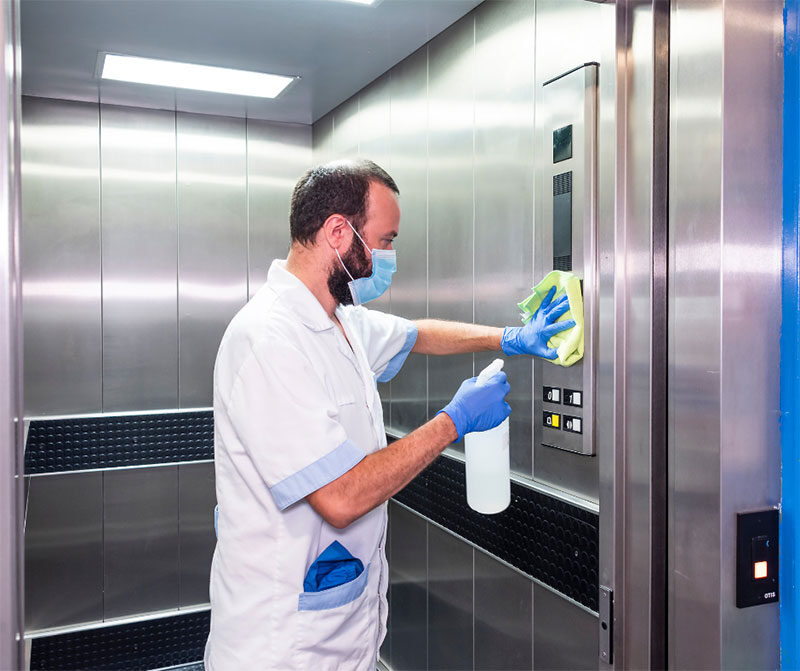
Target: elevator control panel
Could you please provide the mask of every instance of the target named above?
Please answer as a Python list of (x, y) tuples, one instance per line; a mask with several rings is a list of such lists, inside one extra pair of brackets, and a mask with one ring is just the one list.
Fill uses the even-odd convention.
[(738, 609), (778, 601), (779, 595), (778, 566), (779, 551), (778, 526), (778, 510), (773, 509), (765, 511), (737, 514), (737, 577), (736, 604)]
[(544, 134), (540, 141), (541, 160), (537, 163), (537, 191), (541, 204), (537, 217), (537, 248), (534, 264), (535, 279), (539, 280), (553, 270), (572, 272), (581, 280), (584, 309), (584, 358), (569, 368), (538, 359), (534, 372), (535, 440), (539, 447), (563, 450), (590, 456), (595, 454), (594, 427), (594, 394), (597, 312), (597, 224), (596, 220), (597, 110), (598, 64), (586, 63), (544, 82), (537, 109), (543, 114)]

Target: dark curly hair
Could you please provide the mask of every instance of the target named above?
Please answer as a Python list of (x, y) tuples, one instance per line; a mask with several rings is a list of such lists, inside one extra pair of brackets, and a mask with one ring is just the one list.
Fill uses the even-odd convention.
[(346, 216), (358, 231), (363, 227), (370, 182), (380, 182), (399, 196), (399, 189), (391, 176), (374, 162), (364, 159), (357, 160), (335, 161), (312, 169), (305, 173), (295, 186), (291, 199), (290, 212), (290, 228), (291, 240), (305, 245), (313, 240), (327, 218), (334, 213)]

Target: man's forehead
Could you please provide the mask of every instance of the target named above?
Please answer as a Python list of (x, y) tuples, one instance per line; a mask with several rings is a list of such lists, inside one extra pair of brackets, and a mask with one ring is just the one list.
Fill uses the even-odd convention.
[[(368, 216), (368, 221), (373, 221), (378, 224), (382, 225), (391, 225), (392, 228), (396, 229), (399, 221), (400, 211), (397, 195), (390, 189), (381, 183), (373, 182), (370, 186), (369, 198), (367, 210)], [(398, 230), (394, 230), (395, 236)]]

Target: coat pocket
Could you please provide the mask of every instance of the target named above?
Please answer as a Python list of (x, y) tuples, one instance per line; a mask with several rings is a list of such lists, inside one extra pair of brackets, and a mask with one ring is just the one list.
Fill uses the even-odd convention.
[(356, 578), (350, 581), (326, 590), (315, 592), (304, 592), (299, 595), (298, 604), (298, 611), (318, 611), (334, 609), (344, 606), (358, 599), (363, 593), (367, 585), (370, 566), (369, 563)]
[(373, 671), (376, 667), (377, 608), (371, 607), (373, 600), (376, 606), (378, 601), (371, 599), (368, 585), (369, 563), (358, 577), (347, 583), (319, 592), (304, 592), (299, 596), (297, 618), (297, 635), (295, 641), (292, 669), (322, 671)]

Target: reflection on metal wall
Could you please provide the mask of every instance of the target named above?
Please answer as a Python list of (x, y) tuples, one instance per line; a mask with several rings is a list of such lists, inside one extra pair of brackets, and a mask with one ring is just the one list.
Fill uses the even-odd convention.
[(176, 294), (177, 254), (177, 231), (175, 179), (175, 115), (169, 112), (102, 106), (100, 113), (102, 190), (103, 406), (106, 411), (177, 407), (178, 391), (175, 373), (178, 361)]
[[(577, 0), (570, 2), (488, 2), (316, 123), (313, 132), (315, 163), (355, 153), (384, 162), (401, 187), (401, 234), (397, 241), (399, 271), (392, 284), (391, 311), (412, 318), (429, 317), (495, 324), (518, 324), (517, 302), (525, 297), (534, 283), (533, 252), (542, 241), (534, 237), (536, 141), (535, 104), (542, 84), (555, 75), (590, 59), (600, 63), (599, 105), (602, 136), (598, 144), (599, 189), (598, 218), (604, 244), (613, 243), (613, 133), (614, 83), (614, 13), (608, 8)], [(531, 444), (531, 361), (522, 357), (506, 361), (512, 384), (512, 468), (518, 473), (570, 491), (593, 502), (597, 500), (597, 459), (550, 450), (539, 456), (538, 471)], [(462, 379), (473, 373), (472, 356), (411, 358), (392, 383), (388, 430), (401, 434), (412, 429), (445, 404)], [(564, 50), (565, 37), (576, 32), (589, 37)], [(474, 368), (482, 365), (493, 355), (478, 355)], [(385, 109), (391, 110), (388, 128)]]
[(229, 321), (247, 300), (247, 239), (246, 138), (244, 120), (183, 114), (177, 114), (177, 187), (179, 234), (178, 257), (179, 371), (178, 380), (180, 408), (210, 405), (212, 394), (212, 379), (210, 375), (222, 335)]
[(23, 103), (22, 154), (22, 253), (24, 336), (25, 414), (99, 412), (102, 404), (101, 256), (98, 106), (81, 103), (65, 104), (53, 101), (24, 99)]
[[(519, 312), (511, 296), (527, 297), (531, 285), (532, 269), (534, 134), (531, 122), (534, 112), (534, 71), (535, 41), (530, 38), (534, 31), (533, 1), (500, 4), (493, 12), (478, 12), (475, 18), (474, 194), (475, 212), (474, 243), (474, 320), (483, 324), (516, 324)], [(531, 444), (531, 360), (525, 356), (506, 360), (505, 370), (513, 382), (508, 401), (515, 410), (510, 419), (510, 439), (512, 444), (522, 446)], [(515, 449), (512, 454), (512, 470), (530, 477), (533, 473), (531, 450)], [(494, 357), (493, 352), (475, 356), (475, 371), (482, 370)]]
[(289, 199), (295, 180), (311, 163), (309, 127), (61, 101), (25, 98), (23, 108), (23, 228), (22, 261), (24, 286), (26, 415), (44, 415), (211, 405), (211, 369), (222, 332), (232, 315), (264, 280), (270, 259), (286, 255)]
[(779, 335), (781, 251), (780, 209), (781, 77), (782, 2), (677, 1), (671, 4), (670, 178), (669, 435), (670, 488), (669, 623), (669, 666), (704, 668), (775, 668), (779, 667), (778, 603), (743, 609), (735, 608), (735, 513), (777, 506), (779, 499)]
[(62, 418), (31, 422), (27, 432), (25, 481), (28, 500), (25, 534), (26, 596), (26, 633), (35, 635), (54, 627), (72, 630), (125, 617), (207, 607), (210, 564), (216, 540), (213, 524), (215, 501), (212, 415), (211, 411), (107, 415), (94, 418)]
[[(375, 137), (376, 128), (383, 128), (383, 78), (317, 122), (313, 134), (315, 164), (354, 152), (379, 161), (388, 144), (390, 157), (383, 164), (397, 180), (401, 193), (401, 232), (397, 241), (398, 271), (391, 290), (391, 312), (412, 318), (429, 317), (502, 325), (518, 323), (517, 302), (527, 296), (536, 279), (533, 274), (535, 196), (534, 192), (536, 87), (569, 61), (597, 60), (611, 73), (601, 89), (601, 122), (613, 129), (614, 99), (614, 8), (586, 2), (524, 1), (510, 3), (489, 0), (390, 71), (388, 140)], [(409, 511), (392, 504), (392, 579), (390, 634), (382, 653), (393, 668), (528, 668), (538, 668), (595, 668), (597, 663), (597, 617), (500, 564)], [(419, 425), (445, 404), (462, 380), (489, 357), (412, 357), (391, 383), (391, 409), (386, 418), (388, 431), (402, 435)], [(522, 357), (506, 361), (512, 386), (512, 468), (525, 478), (538, 477), (531, 441), (532, 365)], [(597, 504), (597, 459), (566, 453), (562, 464), (542, 464), (559, 475), (550, 482)], [(613, 134), (606, 133), (602, 147), (605, 187), (613, 183)], [(604, 225), (612, 231), (604, 239), (613, 243), (613, 192), (600, 201)], [(514, 593), (513, 618), (503, 619), (501, 600), (492, 596)], [(541, 608), (553, 626), (535, 621), (537, 591), (542, 589)], [(576, 632), (580, 640), (568, 648), (562, 644), (563, 631)], [(402, 547), (423, 548), (426, 556), (409, 557)], [(576, 44), (574, 34), (593, 36)]]
[(298, 178), (310, 165), (311, 126), (276, 124), (255, 120), (247, 120), (247, 162), (248, 220), (248, 281), (250, 298), (266, 281), (269, 264), (273, 258), (285, 258), (289, 245), (288, 215), (289, 211), (289, 197)]
[(22, 366), (20, 269), (19, 251), (21, 222), (20, 217), (20, 58), (20, 0), (5, 1), (0, 12), (0, 34), (3, 49), (0, 58), (4, 79), (0, 100), (0, 114), (5, 130), (0, 136), (0, 227), (3, 242), (0, 248), (0, 395), (0, 444), (4, 445), (0, 459), (0, 508), (4, 513), (0, 519), (0, 583), (5, 586), (0, 593), (0, 620), (3, 624), (0, 636), (0, 668), (21, 668), (24, 660), (23, 624), (23, 576), (21, 539), (23, 507), (22, 465), (23, 439), (21, 370)]
[[(398, 269), (391, 286), (391, 308), (394, 313), (414, 318), (428, 317), (427, 287), (428, 283), (427, 133), (427, 47), (423, 47), (392, 69), (390, 97), (391, 121), (391, 173), (399, 187), (402, 216), (402, 234), (395, 243), (398, 254)], [(400, 372), (391, 382), (391, 415), (387, 423), (395, 432), (404, 433), (410, 431), (424, 423), (428, 416), (428, 390), (427, 356), (411, 354)]]

